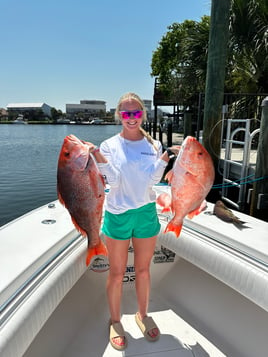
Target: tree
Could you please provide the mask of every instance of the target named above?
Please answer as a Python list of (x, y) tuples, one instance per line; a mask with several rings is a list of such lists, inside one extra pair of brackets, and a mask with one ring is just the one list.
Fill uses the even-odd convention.
[(160, 85), (160, 89), (175, 102), (182, 106), (187, 107), (193, 105), (193, 98), (199, 91), (204, 91), (205, 85), (207, 51), (209, 30), (209, 16), (203, 16), (200, 22), (187, 20), (180, 24), (175, 23), (168, 27), (168, 31), (163, 37), (159, 44), (158, 48), (154, 51), (151, 64), (152, 71), (151, 75), (159, 78)]
[[(210, 16), (203, 16), (199, 23), (188, 19), (182, 23), (174, 23), (168, 27), (168, 31), (162, 38), (157, 48), (153, 53), (151, 65), (151, 75), (159, 78), (160, 88), (166, 95), (173, 96), (178, 103), (185, 106), (192, 106), (197, 93), (204, 92), (206, 78), (210, 20)], [(224, 88), (224, 92), (235, 93), (248, 93), (268, 92), (268, 0), (231, 0), (231, 10), (229, 16), (230, 38), (228, 44), (228, 56)], [(222, 13), (218, 13), (220, 21)]]
[(230, 51), (228, 74), (226, 85), (227, 89), (230, 89), (235, 92), (260, 92), (264, 93), (268, 91), (268, 4), (267, 0), (233, 0), (232, 3), (230, 19), (230, 41), (229, 45)]

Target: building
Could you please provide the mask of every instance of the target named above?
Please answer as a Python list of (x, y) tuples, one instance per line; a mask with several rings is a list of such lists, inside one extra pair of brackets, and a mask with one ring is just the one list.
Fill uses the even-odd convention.
[(96, 116), (104, 116), (106, 113), (106, 103), (105, 101), (97, 100), (82, 100), (81, 99), (80, 104), (66, 104), (66, 116), (69, 118), (73, 118), (79, 114), (82, 117), (86, 119), (92, 118)]
[(6, 121), (8, 118), (8, 113), (6, 109), (2, 108), (0, 108), (0, 121)]
[(44, 103), (12, 103), (7, 105), (7, 110), (9, 114), (12, 113), (27, 115), (28, 113), (28, 115), (35, 112), (42, 111), (45, 117), (51, 117), (51, 110), (52, 108), (48, 105)]

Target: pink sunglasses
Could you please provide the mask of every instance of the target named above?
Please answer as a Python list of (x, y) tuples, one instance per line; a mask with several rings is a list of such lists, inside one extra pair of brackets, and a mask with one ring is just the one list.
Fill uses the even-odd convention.
[(123, 119), (127, 120), (128, 118), (129, 120), (132, 114), (135, 119), (140, 119), (142, 117), (143, 113), (143, 111), (141, 110), (138, 110), (134, 111), (120, 111), (120, 113)]

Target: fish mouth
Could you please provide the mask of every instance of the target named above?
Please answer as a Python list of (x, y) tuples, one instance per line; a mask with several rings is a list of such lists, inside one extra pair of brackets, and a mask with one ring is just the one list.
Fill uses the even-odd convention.
[(92, 158), (91, 159), (91, 154), (89, 150), (88, 151), (88, 159), (86, 163), (85, 168), (86, 170), (89, 166), (90, 162)]
[(66, 143), (70, 142), (74, 144), (80, 144), (82, 143), (81, 140), (74, 135), (73, 134), (69, 134), (71, 135), (66, 136), (64, 140)]
[(87, 159), (84, 166), (84, 170), (87, 170), (90, 164), (91, 159), (92, 159), (91, 155), (90, 150), (87, 143), (84, 141), (79, 139), (80, 143), (78, 144), (80, 144), (87, 147), (87, 152), (83, 152), (81, 156), (80, 154), (80, 157), (83, 157), (87, 155)]
[(90, 161), (92, 160), (91, 155), (89, 151), (90, 150), (79, 153), (74, 159), (75, 163), (76, 162), (78, 170), (80, 171), (84, 171), (88, 169), (90, 165)]

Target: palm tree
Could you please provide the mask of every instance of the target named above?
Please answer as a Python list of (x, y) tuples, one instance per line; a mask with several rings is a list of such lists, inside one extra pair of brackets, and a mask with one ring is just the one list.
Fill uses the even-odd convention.
[[(153, 54), (151, 66), (152, 70), (151, 75), (157, 77), (160, 84), (159, 88), (165, 96), (169, 97), (180, 106), (193, 108), (196, 104), (196, 99), (199, 92), (204, 92), (207, 72), (207, 63), (210, 20), (210, 16), (203, 16), (200, 22), (187, 20), (182, 23), (175, 23), (168, 27), (168, 31), (163, 37)], [(229, 93), (259, 93), (268, 92), (268, 0), (231, 0), (229, 19), (230, 38), (228, 44), (228, 57), (225, 68), (226, 72), (223, 91)], [(217, 5), (221, 6), (224, 1), (217, 1)], [(223, 14), (219, 10), (219, 22)], [(219, 47), (220, 42), (214, 44)], [(251, 104), (256, 107), (256, 103)]]
[(230, 25), (230, 51), (229, 66), (227, 86), (227, 92), (231, 87), (234, 92), (268, 92), (268, 4), (267, 0), (233, 0), (231, 8)]

